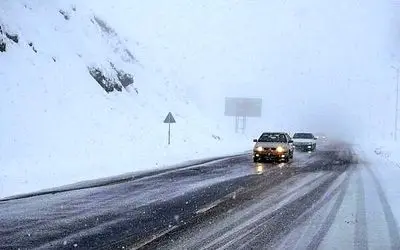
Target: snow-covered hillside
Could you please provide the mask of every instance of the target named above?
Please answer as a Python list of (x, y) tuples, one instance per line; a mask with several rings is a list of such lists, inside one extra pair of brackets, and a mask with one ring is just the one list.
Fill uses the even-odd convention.
[[(138, 170), (156, 168), (163, 165), (213, 154), (238, 152), (249, 146), (242, 137), (233, 135), (207, 117), (187, 96), (187, 87), (171, 81), (156, 67), (143, 63), (144, 59), (136, 56), (135, 50), (136, 42), (117, 31), (110, 25), (106, 16), (100, 16), (83, 1), (44, 1), (2, 0), (0, 6), (0, 111), (0, 197), (61, 185), (92, 178), (103, 177)], [(172, 146), (167, 146), (167, 125), (161, 123), (170, 110), (178, 122), (172, 126)]]

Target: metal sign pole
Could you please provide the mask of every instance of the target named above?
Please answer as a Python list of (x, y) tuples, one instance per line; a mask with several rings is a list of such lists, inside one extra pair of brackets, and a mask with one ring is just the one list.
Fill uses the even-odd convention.
[(246, 129), (246, 125), (247, 119), (246, 121), (246, 116), (244, 116), (243, 119), (243, 131), (242, 132), (244, 133)]
[(394, 137), (395, 141), (397, 141), (398, 123), (398, 112), (399, 94), (399, 79), (400, 69), (398, 68), (396, 68), (396, 99), (395, 116), (395, 120)]
[(399, 93), (399, 82), (400, 68), (392, 66), (390, 67), (396, 70), (396, 92), (395, 96), (396, 98), (395, 103), (395, 109), (394, 126), (394, 140), (397, 141), (398, 123), (398, 113)]
[(164, 123), (168, 123), (168, 145), (172, 144), (171, 143), (171, 123), (176, 123), (176, 122), (171, 112), (169, 112), (166, 118), (165, 117)]
[(235, 133), (238, 133), (239, 127), (239, 117), (237, 116), (235, 116)]
[(169, 124), (168, 137), (168, 145), (170, 145), (170, 141), (171, 131), (171, 126), (169, 122), (168, 126)]

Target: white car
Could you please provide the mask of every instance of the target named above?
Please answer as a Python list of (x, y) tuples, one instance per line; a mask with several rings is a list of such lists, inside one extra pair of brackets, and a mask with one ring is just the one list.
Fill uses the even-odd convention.
[(311, 133), (295, 133), (293, 136), (293, 144), (296, 150), (307, 152), (312, 152), (316, 150), (316, 142), (317, 138)]

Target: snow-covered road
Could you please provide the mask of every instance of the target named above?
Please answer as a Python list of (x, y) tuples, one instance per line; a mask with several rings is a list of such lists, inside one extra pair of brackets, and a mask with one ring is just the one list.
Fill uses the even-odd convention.
[(183, 247), (187, 249), (400, 249), (399, 227), (397, 222), (400, 213), (396, 213), (397, 203), (393, 194), (397, 193), (396, 184), (388, 182), (387, 176), (397, 171), (396, 165), (382, 159), (362, 150), (356, 146), (331, 154), (333, 149), (328, 146), (324, 151), (319, 152), (313, 160), (309, 161), (304, 169), (311, 170), (291, 177), (257, 195), (252, 191), (252, 199), (232, 208), (227, 208), (223, 214), (215, 215), (189, 229), (182, 232), (178, 236), (172, 235), (152, 246), (164, 249), (178, 249)]
[(375, 169), (380, 167), (383, 163), (381, 162), (373, 164), (369, 162), (363, 162), (359, 164), (351, 166), (350, 170), (337, 179), (330, 192), (326, 193), (330, 196), (325, 198), (326, 202), (317, 207), (309, 219), (299, 224), (285, 239), (278, 247), (280, 249), (287, 249), (292, 246), (296, 249), (399, 249), (400, 243), (399, 230), (392, 205), (389, 201), (381, 183), (374, 172)]
[(84, 186), (73, 190), (42, 194), (0, 202), (0, 248), (51, 248), (110, 249), (127, 248), (198, 249), (269, 248), (292, 249), (365, 249), (388, 248), (397, 249), (400, 245), (397, 222), (398, 218), (392, 202), (395, 192), (391, 192), (383, 178), (386, 172), (378, 166), (384, 165), (391, 170), (390, 163), (376, 155), (369, 155), (360, 149), (348, 146), (327, 145), (313, 154), (296, 154), (294, 161), (288, 164), (274, 164), (252, 163), (250, 155), (240, 155), (145, 175), (141, 177), (105, 185)]

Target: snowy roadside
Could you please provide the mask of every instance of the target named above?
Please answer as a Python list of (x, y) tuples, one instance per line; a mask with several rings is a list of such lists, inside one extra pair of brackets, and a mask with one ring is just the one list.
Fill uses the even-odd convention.
[[(368, 146), (362, 147), (361, 157), (366, 160), (366, 165), (373, 173), (379, 181), (383, 191), (386, 196), (392, 212), (397, 222), (397, 225), (399, 225), (400, 219), (400, 194), (399, 190), (400, 170), (400, 154), (398, 153), (400, 149), (400, 145), (392, 142), (386, 142), (382, 143), (373, 143)], [(400, 228), (397, 226), (399, 231)]]
[[(181, 162), (243, 152), (251, 148), (251, 140), (243, 136), (235, 135), (222, 123), (211, 118), (186, 94), (187, 86), (180, 81), (172, 81), (169, 76), (161, 72), (160, 67), (147, 62), (154, 61), (137, 44), (135, 39), (126, 39), (126, 34), (118, 32), (118, 27), (113, 27), (108, 21), (109, 15), (99, 16), (92, 9), (90, 4), (79, 1), (52, 1), (48, 4), (22, 0), (1, 1), (0, 38), (6, 45), (6, 50), (1, 53), (0, 62), (0, 132), (0, 198), (101, 178), (136, 172), (161, 169)], [(163, 123), (168, 112), (173, 112), (176, 122), (172, 127), (172, 145), (167, 145), (168, 126)], [(11, 34), (16, 39), (9, 39)], [(208, 93), (210, 88), (204, 86)]]
[[(144, 165), (148, 168), (141, 170), (133, 170), (130, 172), (121, 173), (103, 177), (95, 178), (90, 175), (86, 175), (82, 176), (83, 180), (76, 182), (70, 182), (67, 184), (62, 185), (53, 183), (52, 185), (50, 182), (48, 187), (39, 189), (33, 186), (26, 186), (29, 190), (23, 193), (8, 195), (0, 198), (0, 201), (5, 200), (23, 198), (44, 194), (62, 192), (108, 185), (129, 181), (139, 178), (145, 177), (149, 175), (160, 174), (181, 169), (187, 167), (202, 165), (208, 165), (209, 163), (236, 156), (243, 155), (246, 151), (238, 151), (238, 152), (204, 156), (201, 158), (189, 159), (176, 162), (171, 161), (172, 163), (155, 167), (148, 164)], [(11, 184), (9, 189), (16, 189)]]
[(182, 165), (195, 164), (204, 160), (211, 160), (217, 157), (226, 157), (243, 153), (251, 148), (251, 144), (242, 143), (246, 140), (235, 142), (229, 141), (222, 141), (210, 146), (199, 144), (195, 150), (187, 145), (177, 145), (166, 146), (153, 151), (147, 151), (143, 148), (139, 154), (123, 155), (119, 152), (108, 152), (108, 157), (99, 155), (100, 160), (92, 161), (94, 158), (82, 159), (65, 159), (59, 158), (58, 160), (44, 159), (47, 162), (25, 162), (24, 166), (18, 166), (0, 169), (0, 198), (57, 188), (67, 188), (71, 186), (86, 186), (96, 182), (105, 182), (123, 178), (127, 176), (137, 175), (147, 171), (152, 171), (165, 170), (169, 168), (176, 168)]
[(386, 159), (388, 161), (400, 168), (400, 154), (398, 153), (400, 150), (400, 144), (398, 143), (391, 142), (387, 142), (385, 143), (376, 144), (376, 145), (373, 149), (374, 153), (379, 156)]

